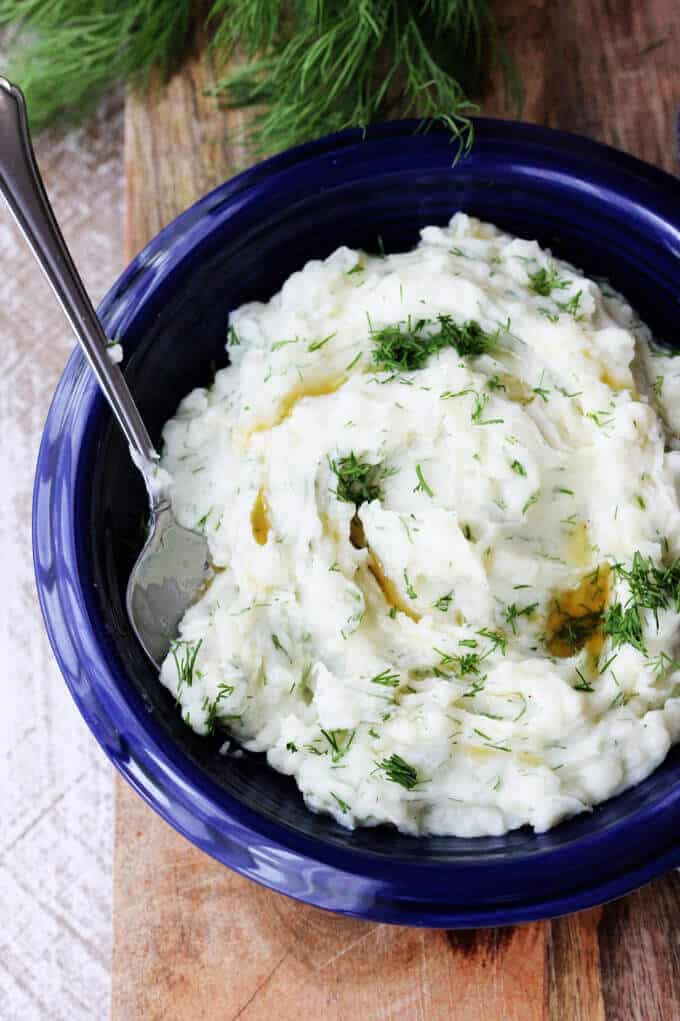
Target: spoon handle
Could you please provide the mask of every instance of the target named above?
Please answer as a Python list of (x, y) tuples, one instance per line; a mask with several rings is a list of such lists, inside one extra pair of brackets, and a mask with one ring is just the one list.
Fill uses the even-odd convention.
[(149, 462), (158, 457), (120, 369), (110, 358), (107, 351), (108, 341), (68, 250), (50, 204), (35, 158), (31, 142), (24, 96), (19, 88), (0, 76), (0, 190), (53, 290), (133, 452), (133, 459), (147, 479)]

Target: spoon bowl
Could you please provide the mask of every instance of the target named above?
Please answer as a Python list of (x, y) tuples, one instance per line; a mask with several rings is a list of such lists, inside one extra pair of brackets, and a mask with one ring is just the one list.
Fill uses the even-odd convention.
[(186, 610), (212, 576), (206, 540), (203, 536), (182, 526), (176, 521), (169, 501), (165, 500), (156, 506), (152, 506), (148, 535), (141, 552), (131, 572), (126, 591), (126, 606), (131, 623), (137, 637), (150, 659), (159, 668), (178, 632), (180, 622)]
[(158, 668), (169, 649), (183, 615), (210, 575), (206, 538), (176, 523), (169, 498), (159, 483), (158, 456), (120, 369), (110, 356), (110, 345), (67, 247), (48, 198), (31, 143), (25, 99), (19, 88), (0, 76), (0, 191), (54, 292), (128, 442), (131, 457), (144, 479), (150, 503), (149, 531), (145, 545), (130, 575), (126, 604), (133, 629), (149, 658)]

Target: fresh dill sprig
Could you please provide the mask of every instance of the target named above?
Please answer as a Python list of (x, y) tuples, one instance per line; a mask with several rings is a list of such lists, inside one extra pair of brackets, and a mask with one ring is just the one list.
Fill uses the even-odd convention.
[[(504, 68), (507, 91), (517, 107), (521, 100), (521, 83), (487, 0), (324, 0), (213, 0), (199, 7), (185, 0), (47, 0), (0, 0), (0, 24), (13, 26), (9, 77), (20, 82), (26, 92), (33, 126), (42, 127), (60, 115), (80, 117), (115, 83), (145, 84), (154, 70), (165, 78), (191, 50), (195, 25), (211, 36), (210, 55), (222, 75), (212, 91), (226, 106), (255, 108), (245, 138), (260, 152), (272, 152), (315, 136), (393, 116), (414, 116), (442, 122), (463, 151), (469, 147), (473, 135), (468, 115), (474, 108), (466, 97), (480, 92), (494, 63)], [(239, 60), (227, 64), (238, 50)]]
[(378, 369), (397, 373), (422, 369), (431, 356), (447, 348), (454, 348), (460, 356), (477, 356), (493, 350), (497, 343), (498, 333), (489, 334), (474, 320), (457, 323), (448, 315), (438, 315), (435, 320), (424, 318), (415, 320), (411, 317), (404, 321), (371, 330), (371, 339), (373, 346), (373, 361)]
[(398, 472), (397, 468), (387, 466), (381, 463), (372, 464), (352, 452), (336, 460), (329, 459), (330, 470), (336, 475), (337, 483), (335, 494), (338, 500), (345, 502), (353, 503), (357, 508), (365, 502), (383, 499), (384, 493), (382, 484), (386, 478), (393, 476)]
[(399, 784), (407, 790), (411, 790), (418, 785), (419, 781), (417, 769), (395, 753), (390, 756), (377, 763), (378, 768), (384, 772), (388, 780)]

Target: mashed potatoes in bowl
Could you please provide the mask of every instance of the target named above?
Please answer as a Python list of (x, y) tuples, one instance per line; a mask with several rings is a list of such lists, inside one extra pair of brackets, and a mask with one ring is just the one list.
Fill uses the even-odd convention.
[(172, 503), (180, 523), (206, 532), (214, 570), (212, 582), (186, 616), (160, 674), (188, 725), (202, 735), (223, 729), (247, 749), (265, 752), (272, 768), (294, 776), (308, 806), (350, 827), (390, 822), (407, 834), (496, 835), (526, 824), (541, 832), (638, 782), (657, 766), (680, 735), (680, 664), (676, 661), (680, 615), (680, 519), (677, 490), (680, 374), (622, 298), (537, 246), (457, 213), (447, 228), (426, 227), (414, 251), (381, 257), (343, 248), (293, 274), (270, 302), (243, 305), (229, 319), (230, 363), (208, 388), (191, 392), (164, 430), (163, 468), (170, 472)]

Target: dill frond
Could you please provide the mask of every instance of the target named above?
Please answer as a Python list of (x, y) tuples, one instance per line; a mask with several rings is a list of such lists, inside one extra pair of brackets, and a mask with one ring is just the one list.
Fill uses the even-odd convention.
[(134, 85), (145, 85), (154, 68), (164, 76), (174, 67), (190, 41), (192, 3), (188, 0), (50, 0), (0, 0), (0, 25), (14, 25), (16, 31), (11, 48), (12, 55), (3, 74), (20, 84), (25, 95), (33, 129), (40, 129), (59, 117), (76, 119), (91, 110), (107, 89), (117, 83), (129, 81)]
[[(224, 71), (213, 91), (226, 106), (255, 108), (248, 139), (256, 153), (274, 152), (318, 135), (395, 116), (416, 116), (426, 125), (436, 120), (445, 124), (463, 152), (473, 140), (469, 115), (475, 108), (467, 97), (480, 93), (494, 64), (502, 65), (508, 94), (517, 107), (521, 101), (520, 79), (498, 31), (490, 0), (214, 0), (199, 10), (188, 0), (0, 0), (0, 24), (14, 26), (14, 57), (7, 72), (24, 87), (35, 128), (48, 123), (60, 115), (81, 116), (112, 85), (123, 82), (144, 83), (153, 69), (166, 75), (191, 46), (194, 23), (203, 20), (211, 40), (212, 57)], [(227, 67), (229, 59), (239, 53), (238, 67)]]

